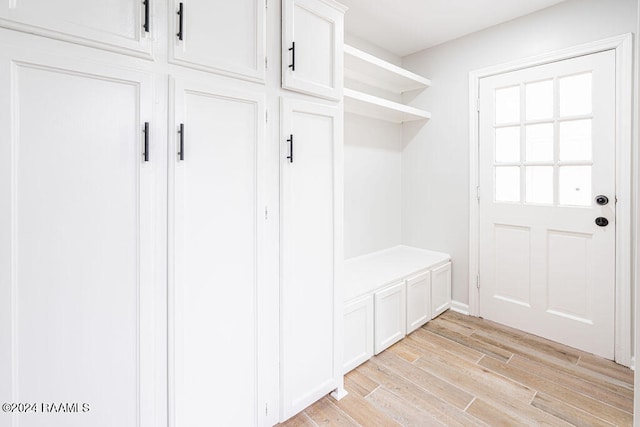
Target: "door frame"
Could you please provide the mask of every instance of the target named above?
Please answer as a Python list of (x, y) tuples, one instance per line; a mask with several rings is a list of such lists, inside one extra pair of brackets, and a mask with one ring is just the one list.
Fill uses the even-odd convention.
[(615, 302), (615, 330), (614, 347), (615, 361), (626, 366), (632, 366), (632, 344), (631, 327), (633, 312), (632, 297), (632, 247), (637, 238), (637, 234), (632, 234), (632, 209), (633, 201), (638, 200), (638, 189), (632, 187), (632, 171), (638, 171), (638, 159), (632, 157), (633, 54), (632, 33), (617, 36), (519, 60), (471, 71), (469, 75), (469, 178), (469, 315), (479, 316), (479, 249), (479, 222), (480, 218), (479, 205), (479, 85), (482, 78), (614, 49), (616, 56), (616, 110), (615, 137), (616, 157), (615, 162), (617, 208), (616, 217)]

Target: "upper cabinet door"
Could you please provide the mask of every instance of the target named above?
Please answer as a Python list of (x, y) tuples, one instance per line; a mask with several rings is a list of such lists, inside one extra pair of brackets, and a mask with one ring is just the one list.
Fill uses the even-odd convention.
[(254, 81), (263, 82), (265, 73), (265, 0), (182, 0), (169, 0), (170, 29), (169, 40), (171, 61), (180, 65)]
[(282, 0), (282, 87), (288, 89), (333, 100), (340, 100), (343, 92), (343, 24), (345, 7), (331, 0)]
[(6, 1), (0, 8), (0, 26), (57, 39), (145, 58), (151, 58), (152, 50), (152, 32), (156, 30), (152, 24), (154, 0), (59, 0), (53, 1), (31, 0)]

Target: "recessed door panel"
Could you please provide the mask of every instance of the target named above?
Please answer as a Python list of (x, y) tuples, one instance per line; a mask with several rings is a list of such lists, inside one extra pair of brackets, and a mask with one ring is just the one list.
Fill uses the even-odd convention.
[(172, 223), (174, 231), (172, 244), (175, 266), (170, 295), (171, 308), (170, 375), (175, 388), (171, 390), (171, 408), (175, 425), (198, 425), (204, 423), (227, 425), (254, 425), (258, 422), (259, 376), (258, 359), (261, 355), (258, 343), (258, 290), (260, 279), (258, 264), (259, 239), (258, 208), (261, 199), (258, 180), (263, 136), (263, 99), (258, 95), (229, 93), (178, 81), (176, 87), (175, 125), (176, 131), (171, 162), (174, 178)]
[[(49, 37), (134, 55), (150, 57), (152, 42), (151, 36), (156, 30), (153, 21), (155, 0), (148, 0), (148, 7), (143, 1), (115, 0), (98, 1), (94, 0), (63, 0), (49, 1), (27, 0), (15, 0), (0, 8), (0, 26), (31, 32)], [(148, 23), (149, 32), (145, 31), (145, 23)]]
[(315, 0), (283, 0), (282, 9), (282, 87), (296, 91), (338, 101), (342, 97), (343, 83), (343, 31), (344, 10), (337, 3), (332, 6), (327, 2)]
[(283, 420), (287, 418), (337, 387), (342, 364), (336, 351), (336, 324), (343, 315), (342, 302), (336, 295), (337, 232), (336, 179), (335, 157), (342, 128), (338, 108), (314, 103), (282, 100), (281, 182), (282, 188), (281, 239), (281, 379)]
[[(3, 206), (0, 239), (6, 247), (0, 253), (2, 306), (0, 322), (0, 370), (0, 398), (3, 402), (70, 403), (70, 412), (51, 414), (38, 405), (38, 412), (13, 415), (21, 426), (73, 427), (77, 426), (152, 425), (154, 402), (154, 310), (158, 290), (153, 283), (153, 230), (153, 175), (157, 169), (155, 154), (143, 162), (143, 121), (150, 121), (150, 81), (146, 75), (85, 64), (71, 59), (40, 56), (36, 65), (27, 53), (4, 52), (18, 62), (3, 58), (0, 76), (2, 99), (2, 128), (10, 129), (11, 137), (1, 140), (2, 158), (0, 196)], [(152, 139), (149, 150), (162, 150)]]
[[(263, 81), (265, 69), (265, 0), (186, 0), (182, 2), (171, 0), (169, 4), (170, 28), (170, 36), (169, 40), (173, 61), (182, 65), (251, 80)], [(181, 11), (182, 17), (177, 13)]]

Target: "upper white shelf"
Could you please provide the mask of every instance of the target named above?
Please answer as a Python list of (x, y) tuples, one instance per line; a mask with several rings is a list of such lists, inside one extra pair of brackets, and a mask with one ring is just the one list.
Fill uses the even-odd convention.
[(350, 78), (375, 87), (395, 93), (400, 93), (412, 90), (427, 88), (432, 84), (430, 80), (383, 60), (351, 46), (344, 44), (344, 58), (345, 78)]
[(431, 118), (431, 114), (429, 112), (385, 99), (350, 89), (344, 87), (344, 106), (345, 112), (349, 112), (391, 122), (398, 123), (420, 120), (427, 120)]

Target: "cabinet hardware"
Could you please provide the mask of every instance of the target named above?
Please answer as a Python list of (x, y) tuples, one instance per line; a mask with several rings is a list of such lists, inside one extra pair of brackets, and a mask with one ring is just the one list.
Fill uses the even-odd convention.
[(183, 4), (181, 1), (179, 4), (179, 8), (177, 12), (177, 14), (179, 17), (179, 29), (177, 35), (178, 39), (182, 41), (183, 39), (183, 19), (184, 11)]
[(288, 159), (289, 159), (290, 163), (293, 163), (293, 136), (294, 135), (290, 134), (290, 138), (285, 141), (289, 142), (289, 156), (285, 157)]
[(149, 162), (149, 122), (145, 122), (144, 125), (144, 131), (143, 129), (144, 137), (144, 148), (143, 157), (145, 162)]
[(291, 68), (292, 71), (295, 71), (295, 42), (292, 42), (292, 47), (288, 49), (288, 50), (292, 52), (291, 58), (292, 56), (292, 63), (287, 67)]
[(144, 31), (148, 33), (149, 31), (149, 21), (150, 1), (152, 0), (144, 0), (143, 3), (145, 7), (144, 14), (144, 19), (145, 17), (144, 24)]
[(184, 160), (184, 125), (182, 122), (179, 126), (178, 135), (179, 133), (179, 149), (178, 153), (179, 159), (180, 161)]

